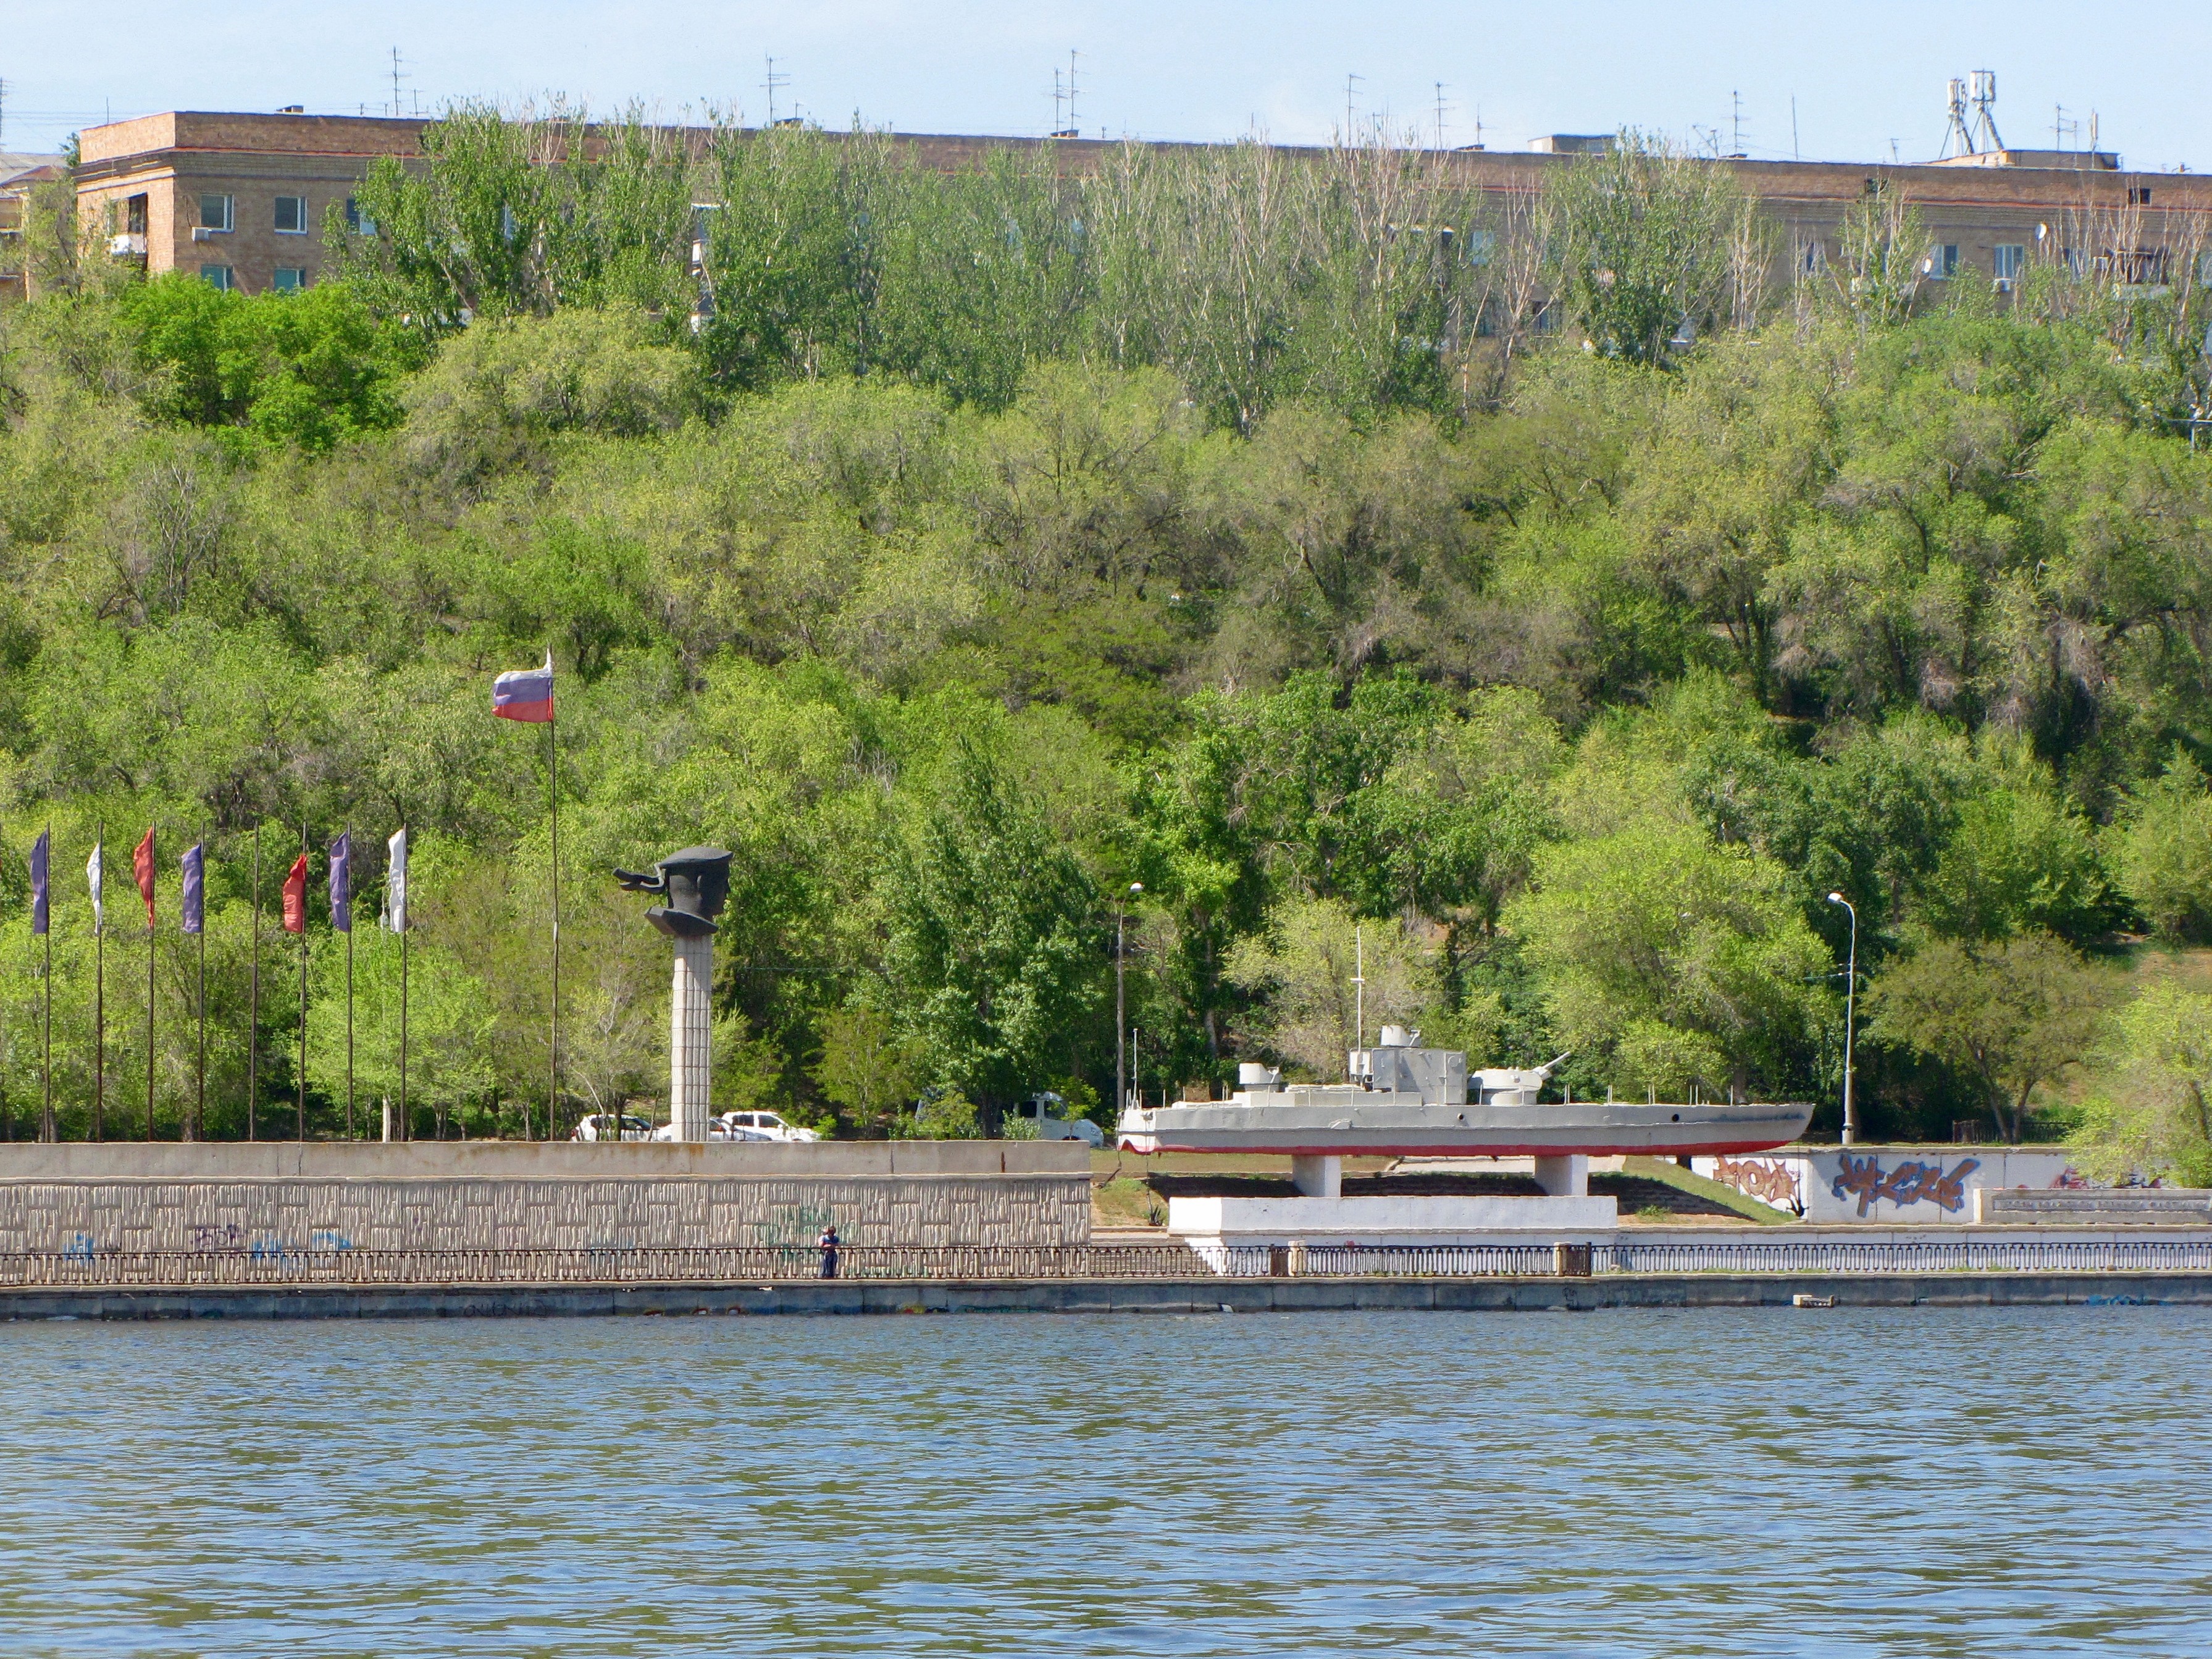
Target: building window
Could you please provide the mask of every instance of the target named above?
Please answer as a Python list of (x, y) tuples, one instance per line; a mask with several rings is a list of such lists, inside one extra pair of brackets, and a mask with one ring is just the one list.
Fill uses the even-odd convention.
[(126, 198), (125, 204), (123, 230), (127, 234), (143, 236), (148, 232), (148, 198), (144, 193)]
[(1939, 245), (1933, 248), (1924, 268), (1926, 274), (1937, 280), (1946, 280), (1956, 276), (1959, 262), (1959, 245)]
[(2128, 204), (2132, 206), (2147, 206), (2151, 204), (2153, 193), (2151, 186), (2130, 187), (2128, 193)]
[(275, 198), (273, 227), (276, 234), (305, 234), (308, 228), (307, 200), (304, 197), (280, 195)]
[(227, 264), (203, 264), (200, 267), (201, 278), (213, 288), (229, 292), (236, 287), (234, 268)]
[(2008, 282), (2014, 280), (2020, 276), (2025, 264), (2025, 245), (1997, 245), (1992, 249), (1993, 261), (1993, 275), (1997, 280)]
[(271, 288), (272, 292), (283, 294), (301, 292), (307, 287), (307, 273), (306, 268), (294, 267), (278, 267), (274, 270)]
[(356, 198), (349, 195), (344, 201), (344, 216), (348, 230), (354, 234), (367, 237), (374, 237), (378, 233), (377, 222), (363, 213)]
[(1799, 267), (1801, 274), (1808, 276), (1816, 275), (1823, 270), (1826, 262), (1825, 241), (1818, 240), (1805, 241), (1800, 251)]
[(233, 230), (234, 198), (229, 194), (204, 194), (199, 197), (200, 228), (212, 232), (228, 233)]

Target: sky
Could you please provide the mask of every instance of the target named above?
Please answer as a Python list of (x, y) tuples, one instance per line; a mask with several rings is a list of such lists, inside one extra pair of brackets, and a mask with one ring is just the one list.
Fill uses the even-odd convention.
[(1425, 142), (1446, 142), (1518, 149), (1543, 132), (1607, 132), (1626, 125), (1762, 158), (1926, 161), (1940, 151), (1948, 79), (1995, 70), (1997, 124), (2008, 146), (2048, 149), (2063, 105), (2060, 148), (2086, 147), (2094, 109), (2099, 143), (2142, 170), (2212, 167), (2212, 3), (2185, 3), (1850, 0), (1809, 7), (1733, 0), (1569, 0), (1555, 4), (1322, 0), (817, 0), (800, 5), (741, 0), (314, 0), (0, 1), (0, 149), (47, 150), (79, 127), (163, 109), (389, 111), (397, 47), (400, 103), (409, 112), (467, 97), (512, 104), (561, 94), (605, 112), (635, 100), (665, 119), (717, 106), (755, 123), (769, 112), (769, 58), (775, 58), (775, 114), (906, 131), (1037, 136), (1054, 125), (1054, 87), (1075, 51), (1076, 121), (1086, 136), (1219, 141), (1256, 131), (1282, 143), (1326, 141), (1346, 123), (1417, 128)]

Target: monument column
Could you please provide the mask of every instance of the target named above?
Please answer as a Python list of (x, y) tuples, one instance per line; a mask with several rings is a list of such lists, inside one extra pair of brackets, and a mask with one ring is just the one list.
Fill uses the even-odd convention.
[(666, 902), (647, 910), (647, 921), (672, 940), (674, 950), (671, 1023), (670, 1118), (678, 1140), (706, 1142), (711, 1115), (711, 1054), (713, 944), (716, 920), (726, 902), (731, 853), (720, 848), (695, 846), (657, 862), (650, 875), (617, 868), (614, 873), (623, 890), (664, 895)]
[(708, 1124), (711, 1113), (711, 1004), (713, 939), (711, 933), (700, 937), (675, 936), (672, 1008), (670, 1115), (679, 1140), (702, 1142), (708, 1139)]

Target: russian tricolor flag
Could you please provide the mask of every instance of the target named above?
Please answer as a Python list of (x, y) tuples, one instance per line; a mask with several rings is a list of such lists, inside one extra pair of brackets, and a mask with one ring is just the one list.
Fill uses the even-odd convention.
[(496, 716), (519, 721), (544, 723), (554, 720), (554, 683), (552, 658), (549, 648), (544, 664), (541, 669), (506, 672), (495, 677), (493, 688), (493, 711)]

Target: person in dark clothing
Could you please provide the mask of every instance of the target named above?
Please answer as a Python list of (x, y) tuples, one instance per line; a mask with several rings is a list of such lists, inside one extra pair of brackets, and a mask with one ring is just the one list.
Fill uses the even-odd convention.
[(820, 1278), (827, 1280), (838, 1277), (839, 1237), (833, 1221), (825, 1226), (818, 1237), (817, 1243), (821, 1254)]

